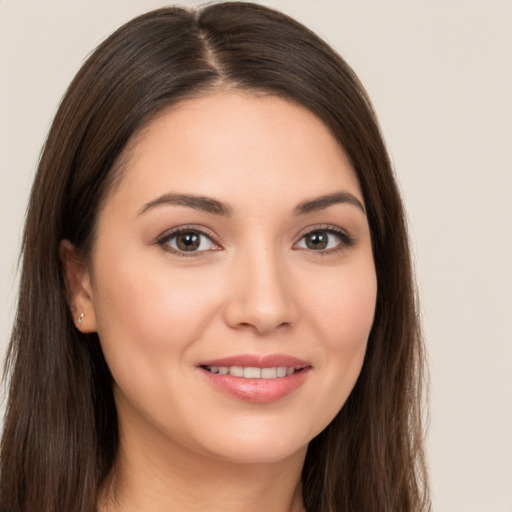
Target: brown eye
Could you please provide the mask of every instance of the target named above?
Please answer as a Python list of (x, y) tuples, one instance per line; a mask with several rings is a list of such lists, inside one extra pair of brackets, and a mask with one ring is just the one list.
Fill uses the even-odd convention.
[(309, 232), (302, 236), (302, 237), (294, 248), (305, 249), (318, 252), (326, 252), (353, 245), (353, 241), (349, 235), (343, 232), (330, 228), (328, 229), (316, 229)]
[(329, 244), (329, 240), (332, 235), (326, 232), (317, 231), (307, 234), (304, 238), (305, 244), (308, 249), (317, 250), (323, 250), (327, 248)]
[(176, 245), (179, 250), (186, 251), (196, 251), (200, 247), (201, 241), (201, 235), (197, 233), (191, 232), (185, 232), (177, 235), (176, 238)]
[(159, 245), (166, 246), (175, 252), (182, 253), (187, 253), (200, 252), (219, 249), (219, 248), (208, 235), (197, 230), (185, 229), (187, 230), (175, 231), (159, 241)]

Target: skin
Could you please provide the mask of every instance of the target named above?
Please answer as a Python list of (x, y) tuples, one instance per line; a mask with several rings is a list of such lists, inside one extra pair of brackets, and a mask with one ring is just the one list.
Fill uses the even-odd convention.
[[(81, 263), (69, 241), (62, 242), (61, 250), (73, 311), (86, 314), (77, 328), (85, 332), (97, 331), (115, 382), (114, 391), (119, 416), (121, 445), (115, 471), (100, 501), (100, 509), (131, 511), (198, 510), (247, 511), (303, 511), (299, 477), (309, 441), (327, 426), (345, 402), (359, 375), (374, 314), (377, 287), (370, 235), (360, 186), (348, 159), (328, 130), (312, 113), (286, 100), (259, 94), (221, 92), (179, 103), (156, 118), (129, 143), (123, 177), (110, 194), (98, 218), (96, 242), (89, 260)], [(277, 354), (287, 354), (308, 362), (311, 367), (302, 385), (284, 398), (266, 403), (256, 403), (229, 395), (214, 387), (198, 368), (198, 362), (240, 354)], [(229, 207), (231, 215), (221, 215), (188, 206), (156, 201), (164, 194), (191, 194), (212, 198)], [(198, 251), (180, 252), (174, 237), (163, 240), (172, 229), (182, 225), (207, 232)], [(336, 202), (298, 215), (295, 210), (300, 203), (342, 191), (361, 202)], [(319, 229), (328, 248), (309, 247), (307, 231)]]

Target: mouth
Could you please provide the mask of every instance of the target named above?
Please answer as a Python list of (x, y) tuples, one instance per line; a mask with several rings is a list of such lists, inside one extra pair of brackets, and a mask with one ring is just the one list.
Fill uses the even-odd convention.
[(247, 379), (271, 379), (282, 378), (290, 376), (305, 369), (305, 366), (297, 367), (278, 366), (261, 368), (252, 366), (212, 366), (204, 365), (200, 367), (213, 374), (226, 375)]
[(276, 355), (261, 356), (249, 354), (202, 362), (198, 366), (207, 381), (217, 390), (234, 398), (250, 402), (264, 403), (276, 401), (292, 393), (303, 385), (312, 367), (309, 363), (290, 356), (276, 354)]

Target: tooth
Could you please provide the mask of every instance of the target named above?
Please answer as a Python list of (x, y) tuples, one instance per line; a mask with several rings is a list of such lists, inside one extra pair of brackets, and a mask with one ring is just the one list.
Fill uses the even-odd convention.
[(296, 372), (295, 367), (284, 367), (284, 366), (265, 368), (261, 369), (256, 367), (233, 366), (229, 367), (215, 366), (206, 367), (211, 373), (223, 375), (229, 374), (236, 377), (263, 379), (281, 378), (292, 375)]
[(276, 378), (277, 376), (277, 370), (274, 366), (273, 368), (263, 368), (261, 371), (261, 378), (265, 379)]
[(285, 367), (278, 367), (277, 370), (277, 377), (285, 377), (287, 374), (287, 368)]
[(261, 378), (261, 370), (260, 368), (252, 367), (245, 367), (243, 371), (243, 376), (246, 378)]
[(243, 377), (244, 376), (244, 372), (243, 367), (239, 366), (231, 366), (229, 369), (229, 373), (233, 376), (239, 377)]

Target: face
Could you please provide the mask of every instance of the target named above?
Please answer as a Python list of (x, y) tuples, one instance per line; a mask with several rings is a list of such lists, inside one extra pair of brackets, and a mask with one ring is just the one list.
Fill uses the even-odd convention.
[(241, 462), (272, 462), (305, 450), (308, 442), (326, 427), (344, 404), (359, 375), (374, 314), (377, 286), (369, 231), (361, 190), (351, 164), (326, 127), (309, 111), (283, 99), (256, 94), (221, 93), (182, 102), (160, 115), (130, 142), (124, 173), (99, 215), (96, 240), (76, 306), (85, 312), (80, 328), (97, 331), (113, 378), (121, 432), (146, 442), (220, 459)]

